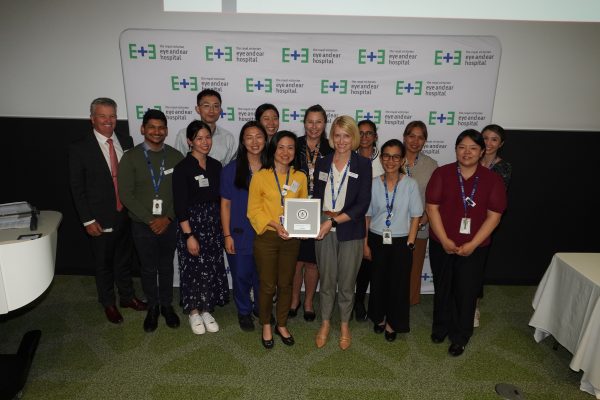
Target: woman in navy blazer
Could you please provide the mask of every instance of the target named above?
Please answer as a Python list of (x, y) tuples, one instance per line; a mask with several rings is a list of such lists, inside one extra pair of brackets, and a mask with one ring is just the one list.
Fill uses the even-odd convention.
[(370, 160), (360, 156), (353, 151), (358, 147), (360, 139), (359, 131), (354, 119), (349, 116), (340, 116), (333, 121), (328, 141), (335, 151), (317, 162), (313, 179), (315, 183), (313, 198), (321, 198), (322, 214), (322, 222), (316, 245), (317, 262), (321, 278), (320, 289), (320, 297), (322, 324), (316, 336), (316, 344), (318, 348), (325, 346), (329, 335), (331, 315), (335, 304), (336, 288), (338, 292), (338, 306), (340, 311), (341, 331), (339, 346), (343, 351), (351, 346), (351, 337), (349, 329), (349, 321), (352, 311), (356, 278), (363, 255), (363, 242), (366, 235), (365, 215), (368, 209), (371, 198), (372, 168)]

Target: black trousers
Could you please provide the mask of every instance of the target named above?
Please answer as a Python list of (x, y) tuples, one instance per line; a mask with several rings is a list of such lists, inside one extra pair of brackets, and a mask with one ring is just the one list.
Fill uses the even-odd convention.
[(371, 289), (369, 298), (368, 317), (376, 324), (386, 321), (394, 331), (403, 333), (410, 331), (409, 318), (410, 279), (412, 266), (412, 252), (407, 246), (407, 237), (392, 238), (392, 245), (384, 245), (382, 236), (369, 231), (368, 238), (368, 244), (371, 249), (372, 256), (371, 273)]
[(430, 240), (429, 249), (430, 264), (432, 269), (435, 293), (434, 298), (432, 333), (439, 337), (448, 336), (451, 342), (463, 346), (467, 344), (473, 332), (473, 322), (477, 296), (483, 282), (485, 262), (487, 255), (488, 247), (479, 247), (469, 256), (465, 257), (446, 253), (440, 243), (434, 240)]
[(142, 285), (149, 307), (153, 307), (156, 305), (167, 306), (171, 305), (173, 298), (173, 261), (176, 244), (176, 222), (170, 223), (167, 229), (162, 235), (155, 235), (147, 224), (138, 222), (132, 222), (132, 230), (133, 238), (141, 265), (141, 277)]
[(132, 254), (133, 250), (131, 236), (131, 227), (129, 218), (126, 210), (119, 212), (115, 210), (115, 224), (112, 228), (114, 232), (108, 232), (96, 237), (91, 237), (91, 247), (93, 253), (98, 300), (104, 307), (115, 305), (115, 285), (117, 289), (119, 297), (121, 301), (128, 301), (132, 299), (134, 295), (134, 291), (132, 283), (131, 272)]
[(360, 266), (356, 281), (355, 303), (364, 303), (366, 292), (369, 286), (371, 280), (371, 276), (372, 262), (369, 260), (363, 258)]

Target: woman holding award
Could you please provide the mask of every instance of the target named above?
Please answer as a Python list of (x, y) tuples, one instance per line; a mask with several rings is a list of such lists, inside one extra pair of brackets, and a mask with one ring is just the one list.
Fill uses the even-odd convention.
[(363, 245), (366, 234), (365, 215), (371, 200), (372, 169), (370, 160), (355, 153), (360, 141), (359, 130), (354, 119), (349, 116), (340, 116), (333, 121), (329, 136), (329, 143), (335, 149), (333, 153), (317, 161), (314, 177), (314, 198), (322, 199), (322, 222), (316, 243), (316, 257), (321, 279), (320, 296), (322, 324), (316, 336), (316, 346), (320, 348), (326, 345), (331, 327), (331, 318), (335, 302), (337, 288), (341, 324), (339, 346), (343, 351), (349, 348), (352, 340), (349, 328), (349, 321), (352, 311), (356, 278), (363, 255)]
[(254, 175), (250, 183), (247, 215), (257, 235), (254, 242), (254, 254), (259, 277), (259, 319), (262, 326), (262, 345), (269, 350), (274, 344), (271, 323), (272, 301), (274, 294), (278, 293), (276, 312), (277, 323), (274, 333), (280, 336), (283, 343), (289, 346), (294, 345), (294, 339), (287, 327), (287, 319), (291, 302), (292, 282), (300, 243), (298, 239), (291, 238), (283, 225), (285, 198), (307, 198), (307, 176), (295, 167), (296, 135), (288, 131), (278, 131), (268, 145), (266, 166)]

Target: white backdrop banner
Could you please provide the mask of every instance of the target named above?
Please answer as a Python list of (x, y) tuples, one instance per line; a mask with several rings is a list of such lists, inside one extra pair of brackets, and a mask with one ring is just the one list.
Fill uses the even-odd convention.
[[(339, 115), (352, 115), (356, 120), (369, 119), (379, 127), (379, 145), (391, 138), (402, 138), (405, 125), (412, 120), (422, 120), (428, 126), (429, 138), (423, 150), (441, 165), (454, 161), (454, 140), (461, 131), (468, 128), (481, 129), (491, 121), (501, 53), (500, 43), (495, 37), (473, 36), (353, 35), (154, 30), (126, 30), (120, 36), (120, 47), (130, 132), (137, 144), (142, 141), (139, 129), (144, 112), (149, 108), (161, 109), (167, 115), (170, 134), (166, 143), (173, 144), (176, 132), (199, 117), (195, 111), (197, 93), (209, 87), (221, 93), (223, 110), (218, 124), (231, 131), (236, 137), (245, 121), (253, 120), (256, 107), (265, 102), (276, 104), (280, 112), (280, 129), (287, 129), (303, 136), (303, 111), (313, 104), (321, 104), (327, 111), (329, 122)], [(423, 275), (423, 293), (433, 291), (431, 274), (427, 259)]]

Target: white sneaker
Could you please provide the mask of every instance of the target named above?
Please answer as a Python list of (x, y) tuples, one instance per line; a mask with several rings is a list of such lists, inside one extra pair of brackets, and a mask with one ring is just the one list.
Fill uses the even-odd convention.
[(198, 314), (190, 314), (189, 317), (189, 322), (192, 330), (194, 334), (201, 335), (205, 333), (206, 331), (204, 323), (202, 317)]
[(207, 312), (202, 312), (201, 317), (204, 323), (204, 326), (208, 332), (213, 333), (218, 332), (219, 330), (219, 326), (212, 315), (211, 314)]
[(475, 327), (475, 328), (480, 326), (480, 311), (478, 307), (476, 307), (474, 317), (473, 327)]

